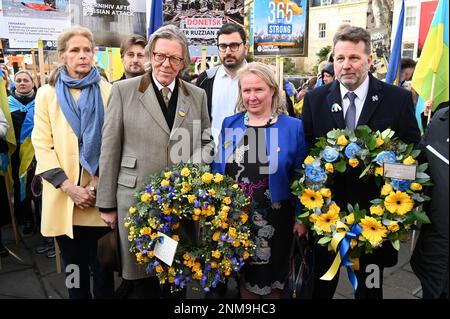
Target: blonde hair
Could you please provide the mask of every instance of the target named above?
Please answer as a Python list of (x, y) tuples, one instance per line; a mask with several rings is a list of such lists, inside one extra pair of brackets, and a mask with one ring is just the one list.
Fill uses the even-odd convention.
[(284, 92), (279, 86), (276, 80), (275, 75), (273, 69), (269, 66), (265, 64), (258, 62), (249, 63), (238, 72), (239, 76), (239, 88), (238, 99), (236, 105), (236, 112), (245, 112), (246, 109), (243, 103), (241, 83), (242, 76), (250, 73), (255, 75), (265, 82), (268, 86), (274, 90), (274, 93), (272, 97), (271, 110), (278, 115), (283, 114), (287, 114), (286, 103)]
[[(83, 36), (90, 41), (92, 50), (94, 49), (95, 45), (94, 38), (93, 34), (90, 29), (77, 25), (66, 29), (58, 36), (57, 41), (57, 52), (60, 57), (67, 49), (67, 44), (70, 39), (75, 36)], [(49, 76), (49, 85), (54, 86), (59, 75), (60, 69), (65, 66), (60, 65), (55, 69), (53, 70)]]

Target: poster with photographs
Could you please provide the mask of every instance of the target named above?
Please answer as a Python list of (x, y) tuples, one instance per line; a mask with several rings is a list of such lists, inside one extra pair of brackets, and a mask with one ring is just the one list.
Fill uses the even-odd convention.
[(139, 34), (146, 37), (146, 5), (147, 1), (139, 0), (71, 0), (73, 9), (72, 20), (72, 24), (76, 24), (84, 26), (88, 28), (93, 32), (97, 46), (112, 47), (119, 47), (124, 38), (132, 34)]
[(37, 44), (39, 39), (46, 41), (49, 40), (56, 40), (58, 36), (65, 28), (70, 27), (70, 4), (69, 0), (32, 0), (28, 1), (8, 0), (0, 0), (0, 38), (8, 39), (10, 48), (37, 48)]
[(244, 27), (244, 0), (163, 0), (164, 24), (173, 24), (179, 27), (187, 37), (190, 44), (190, 53), (192, 57), (201, 57), (201, 45), (206, 44), (207, 56), (217, 55), (218, 53), (216, 41), (218, 32), (222, 25), (226, 23), (231, 23), (238, 24)]
[(253, 33), (254, 56), (273, 56), (277, 55), (290, 56), (306, 56), (307, 52), (306, 44), (307, 38), (307, 21), (308, 9), (307, 0), (259, 0), (254, 2)]

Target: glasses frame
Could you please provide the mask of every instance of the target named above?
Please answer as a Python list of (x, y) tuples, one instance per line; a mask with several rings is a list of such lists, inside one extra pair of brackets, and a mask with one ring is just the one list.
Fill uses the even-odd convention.
[[(235, 42), (233, 42), (228, 44), (222, 43), (217, 45), (219, 51), (222, 52), (227, 52), (225, 51), (229, 48), (231, 52), (237, 52), (242, 44), (244, 44), (244, 42), (239, 42), (241, 43)], [(238, 46), (234, 49), (230, 46), (234, 46), (236, 45)], [(223, 49), (221, 49), (221, 46), (225, 46), (225, 48)]]
[[(152, 52), (154, 60), (159, 63), (163, 64), (167, 59), (169, 59), (169, 63), (174, 66), (179, 66), (184, 60), (185, 59), (176, 56), (172, 56), (164, 54), (165, 53), (156, 52)], [(164, 59), (160, 61), (159, 61), (157, 57), (159, 55), (165, 58)]]

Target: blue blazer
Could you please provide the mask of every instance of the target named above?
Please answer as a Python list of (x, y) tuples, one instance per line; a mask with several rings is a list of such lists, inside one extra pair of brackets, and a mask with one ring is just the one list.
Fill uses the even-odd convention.
[[(298, 169), (300, 169), (307, 154), (308, 150), (305, 140), (302, 121), (285, 115), (280, 115), (276, 123), (266, 129), (266, 150), (269, 161), (269, 187), (271, 202), (275, 202), (292, 199), (292, 195), (290, 185), (294, 177), (298, 176)], [(212, 171), (224, 174), (227, 160), (239, 144), (245, 134), (247, 128), (244, 123), (244, 113), (239, 113), (224, 119), (219, 139), (218, 152), (215, 160), (212, 165)]]

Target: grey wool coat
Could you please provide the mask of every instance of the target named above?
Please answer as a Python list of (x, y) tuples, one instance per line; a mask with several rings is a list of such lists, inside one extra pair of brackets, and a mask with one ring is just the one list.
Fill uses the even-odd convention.
[(134, 280), (149, 277), (142, 266), (137, 265), (134, 254), (129, 252), (128, 229), (124, 227), (124, 219), (128, 213), (129, 207), (135, 204), (134, 193), (143, 187), (149, 176), (159, 172), (171, 165), (183, 162), (211, 162), (213, 158), (214, 145), (210, 132), (210, 122), (207, 107), (207, 97), (203, 90), (181, 80), (177, 79), (179, 85), (177, 107), (173, 127), (170, 131), (159, 104), (151, 80), (151, 74), (148, 73), (142, 76), (114, 83), (108, 103), (103, 129), (99, 177), (96, 206), (100, 208), (117, 208), (122, 272), (123, 279)]

